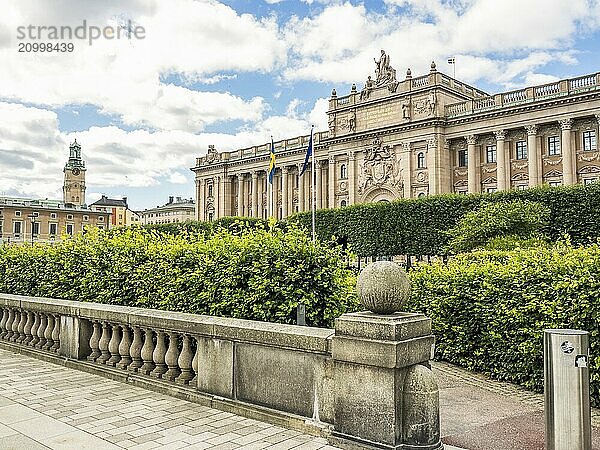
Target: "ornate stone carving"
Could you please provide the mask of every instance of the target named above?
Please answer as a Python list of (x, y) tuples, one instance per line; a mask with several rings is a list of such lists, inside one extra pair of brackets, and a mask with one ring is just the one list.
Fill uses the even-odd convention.
[(521, 163), (515, 162), (512, 163), (512, 168), (516, 170), (519, 170), (524, 169), (528, 167), (528, 162), (523, 162)]
[(479, 145), (488, 146), (495, 145), (496, 141), (495, 137), (488, 135), (481, 135), (479, 136), (478, 137), (477, 142)]
[(292, 195), (292, 203), (297, 204), (299, 200), (298, 193), (298, 188), (293, 188)]
[(346, 193), (348, 190), (348, 183), (347, 181), (343, 181), (338, 183), (338, 192), (341, 193)]
[(595, 165), (589, 165), (581, 168), (578, 172), (580, 174), (585, 174), (596, 173), (600, 172), (600, 167)]
[(426, 183), (428, 180), (427, 172), (423, 171), (419, 171), (421, 172), (418, 172), (415, 178), (418, 182), (422, 183)]
[(454, 169), (454, 174), (457, 178), (458, 177), (466, 176), (467, 174), (467, 170)]
[(518, 173), (514, 174), (511, 178), (512, 181), (522, 181), (530, 179), (527, 172), (521, 172), (523, 173)]
[(494, 164), (486, 164), (482, 166), (482, 169), (484, 173), (491, 173), (496, 172), (496, 165)]
[(557, 158), (559, 159), (544, 159), (543, 161), (543, 165), (546, 166), (554, 166), (562, 163), (562, 158)]
[(538, 134), (546, 136), (547, 135), (551, 136), (560, 134), (560, 130), (558, 125), (557, 125), (551, 124), (553, 125), (547, 125), (539, 128), (538, 133)]
[(584, 153), (578, 155), (578, 160), (581, 161), (590, 162), (596, 160), (600, 160), (600, 154), (599, 152), (595, 152), (587, 155), (583, 154)]
[(517, 130), (512, 130), (508, 133), (507, 138), (514, 141), (521, 141), (525, 140), (525, 134), (523, 131)]
[(589, 119), (586, 119), (582, 120), (577, 120), (574, 124), (572, 128), (573, 130), (580, 131), (587, 131), (594, 130), (598, 125), (598, 121), (596, 120)]
[(415, 98), (413, 110), (415, 115), (418, 116), (428, 117), (433, 115), (435, 111), (436, 101), (437, 103), (436, 94), (432, 91), (426, 96), (420, 97), (416, 99)]
[(364, 100), (368, 99), (374, 87), (374, 83), (370, 76), (369, 75), (366, 81), (364, 87), (361, 91), (360, 96), (360, 100)]
[(390, 57), (386, 54), (384, 50), (381, 50), (381, 56), (378, 62), (374, 57), (374, 61), (376, 66), (375, 72), (376, 76), (375, 82), (377, 87), (384, 86), (390, 83), (396, 82), (396, 70), (391, 67), (390, 62)]
[(468, 145), (473, 145), (477, 144), (477, 135), (470, 135), (466, 137), (466, 141)]
[(402, 186), (401, 171), (399, 162), (396, 158), (392, 147), (388, 145), (383, 145), (380, 139), (377, 136), (373, 141), (371, 146), (367, 147), (364, 151), (364, 160), (361, 169), (359, 180), (358, 192), (361, 194), (367, 189), (373, 186), (381, 187), (386, 184), (395, 187)]
[(562, 119), (564, 120), (560, 120), (559, 123), (561, 130), (571, 130), (571, 129), (573, 125), (573, 120), (571, 119)]
[(526, 131), (528, 136), (537, 135), (538, 129), (538, 125), (534, 124), (532, 124), (525, 126), (525, 128)]
[(402, 118), (405, 120), (410, 120), (411, 118), (411, 102), (409, 98), (407, 98), (402, 101), (401, 105), (402, 113)]
[(206, 162), (209, 163), (217, 162), (221, 160), (221, 154), (216, 150), (214, 145), (209, 145), (205, 159)]
[(498, 130), (493, 132), (496, 140), (498, 141), (505, 140), (507, 135), (507, 134), (506, 130)]
[(328, 123), (329, 131), (331, 135), (334, 135), (336, 130), (336, 121), (335, 114), (330, 114), (328, 117)]
[(557, 170), (556, 170), (548, 172), (544, 176), (544, 178), (558, 178), (562, 177), (562, 172)]

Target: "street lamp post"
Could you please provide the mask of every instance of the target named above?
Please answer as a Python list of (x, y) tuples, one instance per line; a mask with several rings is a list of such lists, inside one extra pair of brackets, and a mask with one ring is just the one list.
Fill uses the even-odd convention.
[(36, 217), (33, 213), (28, 216), (30, 218), (31, 224), (31, 245), (33, 248), (34, 242), (34, 226), (36, 218)]

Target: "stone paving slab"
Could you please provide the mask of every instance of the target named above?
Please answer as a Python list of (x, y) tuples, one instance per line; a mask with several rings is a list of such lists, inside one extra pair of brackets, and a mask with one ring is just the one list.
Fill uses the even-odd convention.
[(336, 450), (323, 438), (305, 435), (298, 432), (189, 402), (91, 374), (78, 371), (0, 349), (0, 449), (30, 450), (45, 449), (180, 449), (307, 449)]

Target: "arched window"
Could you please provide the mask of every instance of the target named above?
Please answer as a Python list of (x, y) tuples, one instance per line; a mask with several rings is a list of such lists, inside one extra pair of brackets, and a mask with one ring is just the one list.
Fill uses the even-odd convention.
[(342, 164), (340, 167), (340, 179), (347, 179), (347, 166), (346, 164)]
[(422, 192), (418, 194), (418, 198), (421, 198), (425, 196), (425, 194), (426, 193)]
[(340, 204), (341, 207), (343, 207), (347, 206), (347, 204), (346, 200), (342, 200)]
[(417, 168), (421, 169), (426, 167), (425, 162), (425, 155), (423, 152), (419, 152), (417, 156)]

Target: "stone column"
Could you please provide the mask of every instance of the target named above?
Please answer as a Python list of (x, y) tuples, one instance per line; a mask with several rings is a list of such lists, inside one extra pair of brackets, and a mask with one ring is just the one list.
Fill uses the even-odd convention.
[(320, 161), (316, 160), (315, 163), (315, 167), (316, 179), (315, 183), (316, 201), (316, 209), (320, 209), (323, 208), (323, 204), (327, 205), (322, 200), (322, 196), (323, 194), (321, 181), (322, 179), (322, 167)]
[[(328, 180), (329, 176), (327, 173), (327, 176), (323, 175), (321, 177), (321, 187), (322, 205), (324, 206), (328, 204), (327, 198), (325, 196), (328, 191)], [(325, 166), (323, 164), (320, 170), (324, 171)]]
[(403, 198), (411, 198), (411, 192), (412, 188), (411, 184), (412, 176), (412, 166), (411, 143), (403, 143), (402, 146), (402, 153), (401, 162), (403, 185)]
[(220, 176), (216, 176), (214, 186), (215, 184), (215, 191), (214, 201), (215, 207), (215, 218), (223, 217), (223, 203), (224, 205), (222, 180)]
[[(299, 175), (298, 184), (298, 199), (299, 213), (305, 210), (306, 199), (305, 194), (305, 177), (308, 175), (305, 172), (303, 175)], [(297, 166), (300, 174), (302, 169), (303, 165), (302, 163)]]
[(502, 190), (507, 190), (506, 178), (506, 163), (505, 146), (506, 130), (499, 130), (494, 132), (496, 139), (496, 164), (497, 186), (498, 191)]
[(258, 175), (256, 171), (253, 171), (252, 174), (252, 207), (251, 205), (252, 211), (252, 216), (256, 218), (259, 217), (258, 198)]
[(534, 124), (525, 127), (527, 132), (527, 141), (528, 163), (528, 167), (529, 185), (530, 187), (539, 185), (538, 156), (537, 145), (537, 134), (538, 126)]
[(237, 178), (238, 180), (238, 190), (237, 195), (238, 193), (238, 198), (237, 215), (240, 217), (244, 216), (244, 178), (243, 174), (238, 174)]
[(289, 168), (285, 165), (282, 169), (282, 218), (288, 217), (289, 193), (289, 178), (288, 176), (289, 172)]
[(206, 210), (205, 204), (206, 200), (205, 195), (206, 192), (205, 187), (205, 179), (201, 179), (199, 182), (199, 187), (197, 193), (197, 220), (206, 220), (205, 213), (205, 208)]
[(350, 205), (355, 204), (355, 189), (357, 181), (355, 178), (355, 169), (356, 159), (354, 151), (350, 150), (348, 153), (348, 193), (349, 197), (348, 204)]
[(435, 377), (428, 364), (434, 337), (431, 333), (431, 319), (421, 314), (398, 312), (410, 295), (410, 284), (404, 271), (394, 262), (380, 261), (366, 267), (358, 277), (357, 292), (362, 305), (367, 311), (343, 315), (335, 321), (335, 333), (332, 344), (332, 355), (334, 366), (334, 429), (329, 439), (332, 446), (356, 449), (361, 448), (435, 450), (443, 449), (440, 434), (439, 407), (439, 391)]
[(439, 193), (439, 168), (438, 147), (438, 140), (435, 138), (431, 138), (427, 140), (427, 160), (428, 182), (428, 191), (429, 195), (434, 195)]
[(335, 186), (336, 178), (335, 161), (335, 157), (331, 154), (329, 158), (328, 173), (328, 202), (329, 208), (335, 208)]
[(563, 183), (566, 185), (574, 184), (576, 180), (574, 162), (574, 155), (571, 146), (571, 131), (573, 120), (571, 119), (564, 119), (559, 122), (561, 129), (561, 150), (563, 159), (562, 163), (563, 179)]
[(467, 138), (468, 167), (468, 193), (476, 193), (480, 191), (480, 185), (479, 187), (477, 172), (479, 168), (477, 164), (476, 141), (476, 135), (469, 135)]

